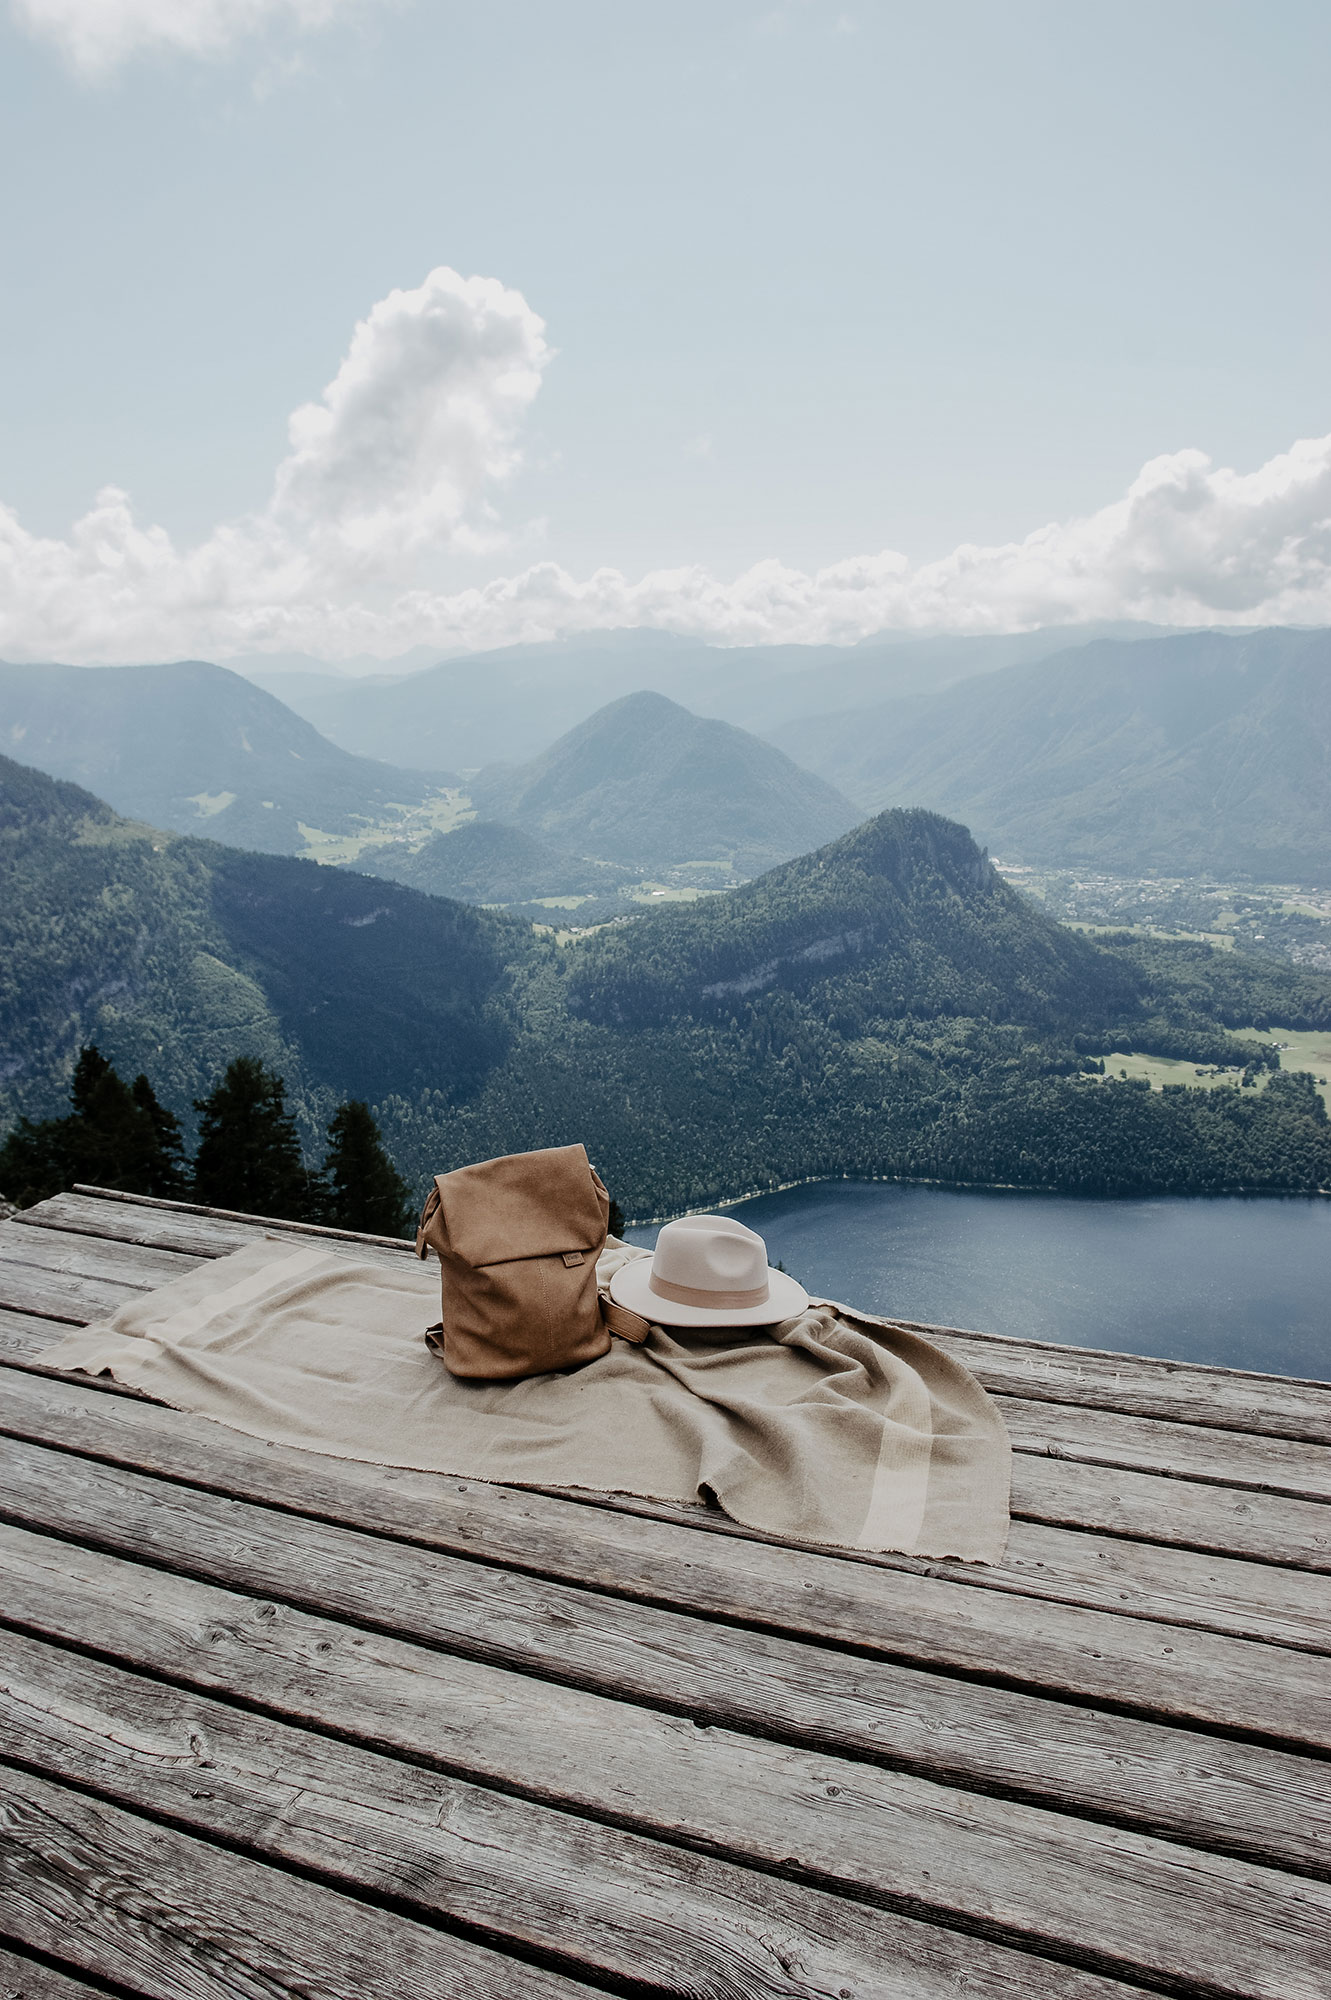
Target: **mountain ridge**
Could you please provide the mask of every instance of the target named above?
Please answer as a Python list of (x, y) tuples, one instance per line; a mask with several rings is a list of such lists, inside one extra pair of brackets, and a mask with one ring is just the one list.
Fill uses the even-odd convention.
[(947, 636), (878, 635), (851, 645), (780, 644), (724, 647), (643, 627), (506, 646), (384, 675), (338, 676), (265, 669), (256, 657), (236, 665), (259, 685), (268, 688), (335, 742), (407, 766), (477, 769), (500, 759), (529, 760), (618, 694), (654, 690), (701, 715), (761, 734), (804, 715), (860, 706), (890, 692), (909, 693), (1087, 643), (1106, 632), (1145, 637), (1156, 629), (1111, 623), (1003, 635)]
[[(965, 820), (981, 839), (1013, 861), (1173, 875), (1236, 874), (1262, 880), (1331, 881), (1331, 631), (1274, 628), (1250, 634), (1189, 634), (1124, 643), (1108, 640), (1034, 664), (963, 682), (932, 695), (801, 723), (797, 741), (806, 764), (845, 786), (866, 810), (916, 802)], [(772, 741), (793, 742), (795, 731), (776, 729)]]
[(859, 819), (855, 807), (818, 776), (807, 773), (781, 751), (729, 723), (700, 717), (654, 691), (642, 690), (608, 703), (524, 766), (492, 766), (472, 779), (471, 800), (487, 818), (511, 824), (553, 845), (624, 867), (645, 867), (725, 860), (739, 875), (752, 874), (839, 835)]
[(515, 919), (310, 861), (245, 852), (131, 823), (82, 790), (0, 758), (0, 1117), (59, 1113), (79, 1043), (94, 1041), (125, 1075), (145, 1070), (165, 1105), (184, 1116), (235, 1054), (259, 1055), (286, 1076), (307, 1142), (346, 1096), (370, 1101), (397, 1162), (418, 1183), (465, 1161), (581, 1139), (628, 1212), (659, 1214), (802, 1178), (852, 1174), (1121, 1192), (1331, 1187), (1331, 1129), (1310, 1078), (1278, 1073), (1258, 1089), (1154, 1091), (1101, 1076), (1101, 1055), (1123, 1047), (1246, 1066), (1254, 1085), (1271, 1073), (1271, 1046), (1233, 1038), (1233, 1025), (1331, 1025), (1331, 985), (1236, 955), (1084, 938), (1047, 919), (1002, 882), (964, 828), (923, 811), (890, 811), (736, 891), (635, 918), (568, 945)]
[(99, 668), (0, 665), (0, 745), (59, 778), (90, 788), (128, 816), (184, 833), (196, 833), (262, 852), (294, 854), (306, 848), (308, 827), (329, 835), (349, 835), (404, 808), (419, 808), (458, 780), (446, 771), (430, 777), (354, 755), (325, 740), (311, 724), (242, 676), (208, 662), (178, 662), (166, 666)]

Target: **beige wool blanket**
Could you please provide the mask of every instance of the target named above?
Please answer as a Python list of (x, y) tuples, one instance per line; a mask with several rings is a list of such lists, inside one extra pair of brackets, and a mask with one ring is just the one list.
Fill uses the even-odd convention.
[[(1000, 1414), (971, 1374), (914, 1332), (821, 1301), (772, 1329), (653, 1330), (643, 1347), (616, 1339), (607, 1355), (576, 1369), (503, 1383), (455, 1380), (426, 1346), (422, 1331), (439, 1313), (439, 1272), (408, 1258), (367, 1260), (288, 1237), (258, 1242), (127, 1304), (106, 1322), (73, 1332), (40, 1357), (50, 1367), (104, 1374), (170, 1405), (265, 1439), (339, 1457), (508, 1484), (622, 1493), (686, 1503), (714, 1501), (737, 1522), (783, 1538), (845, 1548), (999, 1562), (1007, 1536), (1010, 1451)], [(612, 1245), (598, 1267), (603, 1285), (620, 1262), (647, 1252)]]

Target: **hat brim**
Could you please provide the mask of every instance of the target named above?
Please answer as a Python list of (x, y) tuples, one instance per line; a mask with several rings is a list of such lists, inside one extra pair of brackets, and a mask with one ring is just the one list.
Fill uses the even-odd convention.
[(670, 1301), (650, 1289), (652, 1259), (645, 1255), (620, 1266), (610, 1278), (609, 1290), (612, 1300), (656, 1324), (683, 1327), (724, 1326), (763, 1326), (777, 1323), (806, 1310), (810, 1297), (798, 1282), (783, 1272), (768, 1267), (768, 1298), (757, 1305), (743, 1308), (708, 1309)]

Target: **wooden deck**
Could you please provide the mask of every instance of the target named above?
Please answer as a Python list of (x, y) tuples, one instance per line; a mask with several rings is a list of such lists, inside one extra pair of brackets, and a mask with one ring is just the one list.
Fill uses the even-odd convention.
[(935, 1330), (999, 1398), (1016, 1447), (1013, 1540), (1003, 1568), (813, 1553), (742, 1532), (714, 1513), (542, 1494), (335, 1461), (266, 1444), (82, 1378), (40, 1372), (32, 1358), (60, 1334), (278, 1225), (83, 1191), (0, 1224), (0, 1996), (78, 2000), (92, 1992), (193, 2000), (517, 2000), (598, 1993), (818, 2000), (1109, 2000), (1139, 1993), (1321, 2000), (1331, 1993), (1331, 1387)]

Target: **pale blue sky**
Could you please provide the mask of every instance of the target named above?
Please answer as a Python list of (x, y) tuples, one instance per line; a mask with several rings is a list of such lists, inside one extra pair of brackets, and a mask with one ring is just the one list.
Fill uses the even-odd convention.
[(1, 26), (0, 498), (32, 533), (62, 536), (106, 481), (129, 488), (137, 515), (186, 544), (266, 501), (291, 412), (330, 382), (357, 321), (394, 287), (416, 288), (435, 265), (494, 277), (523, 294), (557, 351), (523, 429), (524, 466), (496, 503), (515, 540), (503, 559), (451, 554), (440, 578), (449, 588), (549, 556), (577, 575), (701, 563), (721, 577), (772, 556), (803, 570), (890, 547), (925, 562), (966, 541), (999, 542), (1116, 500), (1149, 458), (1192, 446), (1244, 472), (1331, 426), (1326, 221), (1331, 180), (1331, 11), (1322, 0), (1236, 5), (1227, 0), (940, 0), (844, 5), (622, 0), (409, 0), (362, 9), (321, 31), (243, 38), (218, 58), (148, 50), (92, 82), (8, 17)]

